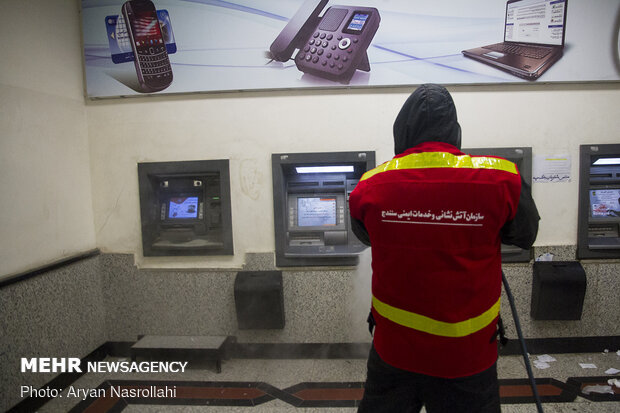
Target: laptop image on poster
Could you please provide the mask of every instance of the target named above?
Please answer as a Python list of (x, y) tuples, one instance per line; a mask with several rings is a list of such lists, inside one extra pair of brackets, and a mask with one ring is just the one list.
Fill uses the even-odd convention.
[(535, 80), (539, 77), (561, 57), (563, 53), (566, 24), (567, 0), (508, 0), (506, 10), (503, 42), (461, 51), (463, 55), (493, 66), (517, 76), (529, 80)]

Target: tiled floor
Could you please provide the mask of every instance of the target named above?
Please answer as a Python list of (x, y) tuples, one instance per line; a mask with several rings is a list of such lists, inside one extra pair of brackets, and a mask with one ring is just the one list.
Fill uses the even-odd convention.
[[(119, 401), (116, 411), (103, 406), (105, 399), (88, 399), (84, 401), (66, 396), (53, 399), (41, 408), (39, 412), (93, 411), (154, 412), (212, 412), (233, 413), (238, 412), (273, 413), (296, 412), (312, 413), (319, 412), (347, 413), (356, 411), (355, 405), (361, 394), (366, 368), (364, 359), (280, 360), (231, 359), (223, 362), (221, 374), (216, 373), (214, 365), (197, 366), (181, 374), (86, 374), (73, 383), (74, 388), (92, 389), (117, 384), (128, 386), (147, 385), (151, 382), (161, 385), (165, 382), (176, 382), (179, 398), (184, 390), (185, 402), (165, 400), (158, 404), (151, 404), (152, 400), (138, 399)], [(620, 369), (620, 358), (615, 349), (607, 353), (567, 354), (551, 355), (558, 361), (550, 362), (550, 368), (540, 369), (533, 367), (535, 375), (539, 381), (541, 393), (548, 394), (543, 405), (545, 412), (620, 412), (620, 389), (616, 389), (616, 395), (596, 395), (588, 397), (595, 399), (606, 399), (610, 401), (592, 401), (578, 394), (581, 380), (573, 378), (600, 377), (604, 380), (620, 375), (606, 375), (605, 371), (611, 368)], [(497, 362), (502, 389), (502, 411), (507, 413), (537, 412), (533, 403), (523, 403), (523, 397), (510, 397), (529, 390), (526, 372), (521, 356), (504, 356)], [(584, 369), (578, 363), (596, 364), (597, 369)], [(539, 356), (530, 356), (534, 361)]]

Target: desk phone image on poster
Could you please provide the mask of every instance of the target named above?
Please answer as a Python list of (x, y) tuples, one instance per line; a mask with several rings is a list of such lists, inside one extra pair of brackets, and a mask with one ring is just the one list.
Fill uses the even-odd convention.
[(156, 92), (167, 88), (171, 83), (173, 78), (171, 66), (155, 7), (151, 0), (131, 0), (124, 3), (122, 7), (122, 15), (126, 24), (128, 34), (134, 56), (134, 63), (141, 91), (146, 92)]
[(380, 15), (376, 8), (350, 6), (334, 6), (327, 9), (323, 16), (319, 17), (329, 0), (306, 0), (270, 46), (270, 53), (272, 58), (277, 61), (284, 62), (290, 59), (295, 49), (300, 49), (294, 59), (297, 67), (300, 71), (316, 76), (345, 84), (349, 83), (356, 70), (370, 71), (370, 66), (367, 54), (367, 50), (380, 24)]

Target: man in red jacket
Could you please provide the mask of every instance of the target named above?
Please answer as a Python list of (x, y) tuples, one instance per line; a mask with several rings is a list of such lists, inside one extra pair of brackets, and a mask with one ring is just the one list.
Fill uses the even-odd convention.
[(496, 365), (497, 355), (496, 335), (501, 293), (501, 241), (529, 249), (537, 234), (539, 216), (528, 186), (523, 182), (515, 165), (503, 158), (470, 156), (460, 152), (461, 134), (453, 101), (448, 91), (440, 85), (421, 85), (408, 99), (394, 122), (395, 158), (364, 174), (349, 199), (353, 230), (358, 238), (372, 247), (372, 317), (376, 323), (364, 395), (359, 412), (418, 412), (424, 404), (428, 413), (500, 412)]

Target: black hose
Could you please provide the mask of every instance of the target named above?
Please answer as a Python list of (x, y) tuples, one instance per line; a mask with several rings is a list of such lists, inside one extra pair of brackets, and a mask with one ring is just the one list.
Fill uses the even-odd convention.
[(521, 346), (527, 372), (538, 412), (543, 413), (542, 403), (540, 399), (529, 359), (525, 341), (522, 332), (518, 315), (512, 294), (504, 272), (502, 270), (502, 280), (511, 309), (517, 333)]

